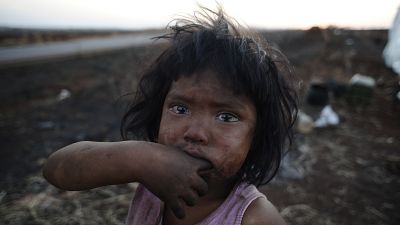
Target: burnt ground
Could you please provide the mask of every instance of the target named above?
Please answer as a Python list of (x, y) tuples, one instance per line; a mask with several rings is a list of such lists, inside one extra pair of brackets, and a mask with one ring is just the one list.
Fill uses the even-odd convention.
[[(284, 31), (263, 33), (267, 38), (276, 43), (292, 62), (298, 77), (302, 81), (299, 92), (302, 110), (315, 117), (319, 110), (306, 104), (303, 99), (311, 80), (318, 79), (324, 81), (333, 79), (340, 82), (348, 82), (355, 72), (371, 76), (379, 82), (368, 105), (349, 104), (344, 97), (331, 100), (331, 105), (341, 118), (341, 122), (337, 127), (320, 128), (308, 134), (296, 133), (294, 144), (287, 156), (288, 167), (295, 172), (291, 175), (283, 170), (273, 182), (260, 188), (277, 207), (289, 224), (397, 224), (400, 219), (399, 209), (400, 191), (400, 105), (394, 102), (391, 95), (394, 84), (398, 82), (395, 74), (384, 66), (381, 56), (387, 37), (387, 30), (355, 31), (334, 28), (325, 30), (314, 28), (307, 31)], [(81, 140), (106, 141), (119, 141), (119, 122), (127, 101), (123, 95), (132, 91), (142, 70), (161, 50), (163, 46), (144, 46), (83, 57), (0, 68), (0, 144), (0, 224), (123, 224), (129, 202), (137, 185), (133, 184), (105, 187), (83, 192), (65, 192), (52, 187), (41, 176), (41, 167), (49, 154), (62, 146)]]

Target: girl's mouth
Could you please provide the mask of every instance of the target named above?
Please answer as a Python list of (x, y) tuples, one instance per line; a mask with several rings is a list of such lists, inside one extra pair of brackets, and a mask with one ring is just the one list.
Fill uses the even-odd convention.
[(186, 144), (182, 144), (180, 145), (176, 145), (177, 148), (180, 149), (185, 152), (191, 156), (195, 158), (201, 159), (209, 161), (204, 155), (204, 151), (202, 151), (199, 147)]
[(210, 165), (210, 167), (206, 169), (203, 169), (199, 171), (199, 175), (204, 176), (208, 176), (211, 174), (216, 172), (214, 164), (206, 157), (205, 156), (204, 151), (197, 147), (186, 144), (182, 144), (180, 145), (176, 145), (177, 148), (180, 149), (192, 157), (202, 160), (207, 161)]

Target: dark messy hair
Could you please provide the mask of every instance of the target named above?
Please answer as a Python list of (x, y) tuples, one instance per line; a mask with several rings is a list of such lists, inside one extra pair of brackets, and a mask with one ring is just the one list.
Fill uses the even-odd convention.
[(288, 76), (292, 76), (292, 70), (288, 61), (279, 51), (254, 34), (250, 34), (234, 20), (228, 17), (221, 8), (216, 12), (201, 6), (201, 11), (195, 13), (193, 18), (186, 18), (173, 21), (173, 25), (168, 25), (172, 32), (155, 38), (170, 41), (168, 46), (144, 74), (140, 81), (134, 102), (124, 116), (121, 125), (121, 134), (125, 140), (129, 136), (154, 142), (157, 140), (163, 104), (172, 83), (182, 76), (191, 76), (207, 70), (215, 71), (216, 77), (233, 90), (234, 94), (247, 96), (253, 100), (257, 113), (257, 122), (251, 147), (244, 163), (238, 173), (238, 180), (257, 185), (268, 183), (276, 173), (279, 167), (282, 154), (287, 142), (291, 143), (292, 137), (291, 129), (297, 114), (297, 103), (295, 91), (289, 81)]

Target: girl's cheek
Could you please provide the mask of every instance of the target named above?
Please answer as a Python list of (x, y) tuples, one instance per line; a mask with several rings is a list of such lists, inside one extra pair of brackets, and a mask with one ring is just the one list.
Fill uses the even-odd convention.
[(243, 164), (247, 154), (247, 151), (240, 151), (235, 154), (231, 154), (228, 158), (227, 155), (222, 156), (221, 162), (218, 164), (221, 165), (217, 168), (217, 171), (218, 175), (225, 178), (229, 178), (235, 175), (239, 171)]
[(171, 145), (175, 144), (176, 140), (175, 140), (176, 138), (174, 134), (174, 130), (170, 128), (168, 128), (166, 129), (160, 130), (159, 135), (158, 143), (166, 145)]
[(225, 178), (229, 178), (235, 175), (239, 170), (241, 166), (241, 164), (240, 162), (230, 161), (232, 162), (227, 162), (221, 165), (221, 167), (217, 168), (218, 175)]

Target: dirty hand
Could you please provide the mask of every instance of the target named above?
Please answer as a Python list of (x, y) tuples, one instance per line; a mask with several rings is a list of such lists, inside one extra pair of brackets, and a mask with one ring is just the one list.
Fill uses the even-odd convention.
[(213, 169), (211, 163), (203, 159), (196, 158), (189, 155), (182, 150), (155, 143), (149, 143), (148, 153), (151, 153), (148, 161), (144, 162), (144, 169), (141, 181), (144, 186), (168, 205), (174, 213), (176, 217), (181, 218), (185, 217), (184, 204), (191, 206), (195, 205), (200, 196), (205, 195), (208, 189), (208, 186), (206, 180), (207, 173)]

